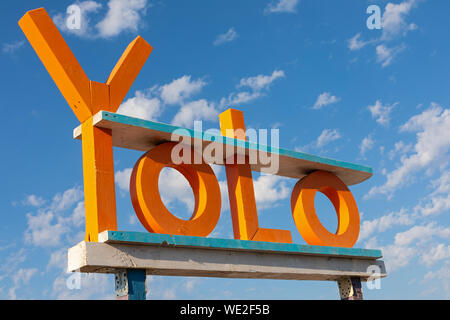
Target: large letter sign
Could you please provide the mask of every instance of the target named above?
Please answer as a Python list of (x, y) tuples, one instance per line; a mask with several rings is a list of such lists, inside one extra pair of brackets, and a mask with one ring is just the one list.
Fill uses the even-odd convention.
[[(350, 190), (346, 186), (362, 182), (372, 175), (370, 168), (349, 163), (257, 144), (247, 140), (243, 112), (230, 108), (219, 115), (221, 135), (214, 137), (202, 132), (129, 117), (115, 113), (151, 52), (153, 48), (139, 36), (129, 45), (104, 84), (89, 80), (61, 35), (45, 10), (41, 8), (27, 12), (19, 22), (21, 28), (81, 124), (75, 131), (74, 136), (82, 141), (86, 228), (85, 241), (97, 242), (99, 233), (108, 230), (117, 230), (113, 151), (113, 146), (145, 151), (134, 166), (130, 181), (130, 193), (133, 206), (140, 222), (151, 233), (206, 237), (213, 231), (220, 217), (221, 203), (221, 194), (218, 182), (210, 163), (225, 165), (234, 238), (243, 240), (288, 243), (292, 243), (291, 233), (287, 230), (264, 228), (259, 226), (252, 175), (252, 171), (263, 171), (264, 162), (253, 156), (264, 152), (277, 157), (277, 175), (298, 179), (291, 196), (291, 206), (293, 219), (301, 236), (310, 245), (345, 247), (352, 247), (358, 239), (360, 223), (358, 208)], [(166, 208), (161, 199), (158, 186), (159, 175), (164, 167), (170, 167), (180, 172), (187, 179), (194, 194), (195, 204), (193, 214), (189, 220), (179, 219)], [(314, 207), (314, 201), (317, 191), (325, 194), (334, 206), (338, 219), (338, 227), (335, 233), (329, 232), (320, 222)], [(205, 156), (205, 150), (216, 150), (215, 161)], [(182, 142), (173, 138), (173, 132), (182, 132)], [(183, 159), (174, 161), (173, 154), (177, 154)], [(193, 136), (194, 144), (186, 144)], [(230, 149), (231, 153), (221, 152)], [(257, 159), (255, 164), (250, 159)]]
[[(192, 161), (188, 164), (174, 164), (171, 159), (172, 150), (177, 143), (170, 142), (159, 145), (142, 156), (138, 161), (135, 166), (132, 173), (130, 185), (130, 191), (133, 205), (139, 219), (143, 225), (148, 231), (156, 233), (162, 233), (197, 236), (206, 236), (211, 233), (219, 220), (221, 201), (220, 187), (212, 169), (207, 163), (196, 164)], [(188, 221), (180, 219), (171, 214), (164, 205), (159, 194), (158, 186), (159, 174), (164, 167), (171, 167), (182, 173), (189, 183), (193, 191), (195, 202), (195, 206), (193, 216)], [(192, 150), (191, 156), (195, 158), (195, 150)]]

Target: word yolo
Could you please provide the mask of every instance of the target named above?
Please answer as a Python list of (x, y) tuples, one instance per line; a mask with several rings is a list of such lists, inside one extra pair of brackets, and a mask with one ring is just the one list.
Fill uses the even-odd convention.
[[(216, 151), (209, 153), (213, 160), (198, 153), (203, 148), (179, 140), (161, 143), (140, 157), (134, 166), (130, 181), (130, 193), (133, 206), (141, 223), (149, 232), (206, 237), (210, 234), (218, 222), (221, 208), (221, 195), (218, 181), (209, 163), (215, 163), (224, 158), (228, 188), (233, 231), (235, 239), (292, 243), (291, 231), (259, 227), (252, 175), (251, 153), (241, 154), (234, 152), (217, 155), (223, 143), (215, 143)], [(115, 113), (153, 49), (144, 39), (138, 36), (127, 48), (104, 83), (93, 81), (89, 79), (45, 10), (41, 8), (27, 12), (19, 21), (19, 25), (81, 124), (86, 225), (85, 241), (98, 241), (98, 233), (108, 230), (117, 230), (117, 215), (116, 211), (112, 129), (95, 126), (94, 117), (101, 111)], [(305, 176), (296, 183), (291, 196), (291, 209), (293, 218), (298, 230), (309, 245), (352, 247), (356, 241), (359, 233), (359, 212), (352, 194), (343, 181), (332, 173), (318, 170), (311, 172), (310, 168)], [(166, 167), (171, 167), (183, 174), (192, 188), (195, 200), (194, 212), (190, 220), (182, 220), (173, 215), (164, 205), (159, 194), (158, 181), (161, 170)], [(246, 133), (243, 112), (229, 108), (219, 116), (221, 138), (248, 144)], [(325, 194), (334, 205), (338, 218), (337, 232), (331, 233), (325, 229), (317, 217), (314, 207), (314, 199), (317, 192)], [(259, 165), (265, 161), (276, 175), (278, 170), (278, 157), (270, 157), (270, 151), (265, 157), (253, 158)], [(173, 132), (172, 136), (186, 136), (181, 132)]]
[[(205, 237), (211, 233), (219, 220), (221, 205), (220, 187), (211, 167), (193, 146), (176, 142), (168, 142), (159, 145), (147, 152), (136, 163), (131, 174), (130, 191), (133, 206), (142, 225), (151, 232)], [(315, 171), (297, 182), (292, 192), (291, 199), (292, 214), (297, 228), (307, 243), (324, 246), (328, 245), (350, 247), (356, 242), (359, 232), (359, 213), (354, 199), (349, 189), (338, 177), (331, 173), (323, 171)], [(231, 161), (224, 161), (226, 173), (234, 237), (238, 239), (288, 243), (292, 242), (291, 231), (259, 227), (251, 168), (248, 155), (244, 156), (245, 161), (240, 163), (236, 160), (237, 155), (231, 155)], [(159, 194), (158, 181), (161, 170), (166, 167), (170, 167), (180, 172), (188, 181), (193, 191), (195, 202), (194, 212), (190, 220), (182, 220), (173, 215), (164, 205)], [(334, 235), (324, 228), (317, 217), (314, 207), (314, 199), (317, 191), (322, 192), (331, 200), (338, 214), (338, 230)], [(243, 112), (233, 109), (228, 109), (220, 115), (221, 132), (225, 137), (246, 141)], [(179, 163), (175, 163), (173, 155), (177, 155), (181, 150), (190, 154)]]
[[(279, 148), (279, 129), (270, 129), (270, 147), (268, 144), (268, 129), (262, 129), (256, 130), (252, 128), (245, 129), (226, 129), (221, 131), (214, 128), (203, 131), (202, 121), (194, 121), (193, 134), (190, 130), (183, 128), (178, 128), (172, 131), (171, 136), (171, 140), (180, 142), (172, 149), (171, 154), (172, 160), (175, 164), (186, 163), (192, 163), (199, 164), (203, 162), (211, 163), (219, 165), (232, 164), (240, 164), (261, 165), (261, 172), (268, 173), (277, 173), (279, 168), (279, 154), (270, 152)], [(233, 143), (225, 143), (228, 137), (244, 137), (244, 139), (235, 141), (241, 152), (236, 152), (235, 147)], [(247, 144), (254, 147), (245, 151), (247, 138), (248, 140)], [(204, 139), (212, 142), (203, 147)], [(234, 117), (244, 117), (235, 112)], [(195, 151), (192, 158), (191, 150)]]

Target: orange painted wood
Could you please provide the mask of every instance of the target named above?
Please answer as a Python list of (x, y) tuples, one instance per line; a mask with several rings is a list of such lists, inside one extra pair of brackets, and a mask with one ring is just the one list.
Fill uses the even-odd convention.
[(236, 239), (247, 240), (251, 240), (258, 229), (258, 219), (257, 215), (253, 184), (252, 175), (249, 165), (239, 164), (229, 164), (225, 165), (226, 171), (228, 190), (234, 237)]
[(292, 243), (292, 239), (291, 232), (287, 230), (276, 229), (264, 228), (258, 228), (258, 229), (252, 240), (257, 241), (277, 242), (280, 243)]
[[(358, 238), (360, 229), (360, 218), (358, 208), (355, 200), (351, 192), (345, 184), (335, 175), (331, 173), (323, 171), (315, 171), (297, 182), (292, 192), (291, 199), (291, 208), (293, 217), (297, 228), (305, 241), (311, 245), (342, 247), (353, 247)], [(315, 211), (314, 202), (315, 196), (318, 191), (327, 196), (335, 208), (338, 220), (337, 232), (333, 233), (329, 232), (321, 223)]]
[(96, 81), (90, 81), (90, 89), (91, 101), (90, 99), (92, 113), (95, 114), (99, 111), (109, 109), (110, 103), (109, 97), (110, 95), (110, 89), (108, 85), (104, 83), (94, 82)]
[(111, 130), (94, 127), (92, 116), (100, 110), (116, 111), (148, 57), (152, 49), (145, 40), (138, 36), (127, 48), (119, 60), (108, 79), (107, 83), (101, 83), (89, 80), (70, 49), (44, 8), (29, 11), (19, 20), (19, 25), (80, 122), (83, 135), (83, 169), (85, 189), (86, 224), (86, 241), (97, 241), (98, 233), (103, 231), (117, 228), (112, 137)]
[[(135, 212), (142, 224), (149, 232), (206, 237), (213, 231), (220, 217), (221, 197), (219, 184), (212, 168), (205, 161), (195, 164), (193, 160), (202, 155), (195, 155), (195, 149), (191, 148), (191, 162), (175, 164), (172, 158), (172, 151), (178, 144), (174, 142), (168, 142), (159, 145), (146, 153), (136, 162), (131, 176), (130, 187), (130, 194)], [(192, 189), (195, 200), (195, 207), (192, 217), (188, 220), (179, 219), (168, 210), (161, 199), (158, 182), (161, 170), (166, 167), (170, 167), (180, 172), (188, 181)]]
[(142, 37), (138, 36), (133, 42), (131, 42), (115, 66), (106, 82), (107, 85), (110, 86), (110, 108), (103, 110), (114, 112), (118, 109), (145, 62), (153, 49)]
[(86, 232), (85, 241), (98, 241), (98, 234), (103, 231), (108, 230), (117, 230), (117, 224), (114, 177), (113, 154), (111, 130), (107, 129), (97, 128), (92, 125), (92, 117), (82, 124), (83, 144), (82, 142), (83, 160), (84, 190), (85, 198)]
[(76, 116), (80, 122), (84, 122), (93, 114), (90, 109), (90, 91), (89, 80), (70, 49), (44, 8), (29, 11), (19, 20), (19, 24), (25, 35), (56, 84)]
[[(247, 240), (253, 240), (275, 242), (292, 243), (292, 239), (290, 231), (273, 229), (259, 228), (252, 173), (248, 160), (243, 164), (237, 164), (236, 157), (233, 164), (225, 164), (230, 205), (234, 235), (234, 239)], [(228, 137), (242, 140), (246, 140), (245, 133), (245, 126), (243, 112), (233, 109), (229, 109), (219, 115), (222, 135)]]

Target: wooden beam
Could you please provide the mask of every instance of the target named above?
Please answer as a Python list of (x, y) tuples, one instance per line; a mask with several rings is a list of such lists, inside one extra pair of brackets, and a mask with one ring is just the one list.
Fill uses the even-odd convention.
[(345, 257), (357, 259), (374, 260), (382, 258), (382, 250), (370, 249), (318, 246), (288, 243), (281, 243), (227, 239), (187, 236), (141, 232), (113, 231), (105, 231), (100, 234), (97, 241), (110, 244), (130, 244), (154, 246), (195, 247), (193, 248), (218, 249), (237, 251), (268, 252), (277, 253), (314, 255), (334, 257)]
[[(294, 245), (253, 241), (245, 241), (261, 247), (248, 249), (241, 242), (241, 248), (237, 249), (232, 247), (226, 248), (220, 247), (219, 240), (232, 241), (244, 241), (231, 239), (211, 239), (205, 238), (205, 241), (212, 240), (210, 246), (200, 245), (195, 245), (196, 237), (186, 237), (182, 245), (176, 245), (161, 239), (152, 243), (116, 241), (104, 242), (82, 242), (68, 250), (68, 270), (93, 273), (115, 273), (121, 269), (145, 269), (147, 274), (160, 275), (214, 277), (229, 278), (249, 278), (336, 281), (345, 277), (358, 277), (364, 281), (373, 275), (368, 266), (377, 265), (381, 271), (379, 277), (386, 277), (384, 262), (373, 257), (330, 255), (330, 252), (323, 254), (315, 252), (293, 251), (288, 252), (280, 250), (276, 251), (274, 247), (270, 250), (264, 248), (267, 244), (274, 245)], [(338, 248), (338, 252), (343, 249), (348, 253), (352, 248)], [(99, 240), (104, 241), (105, 234), (101, 234)], [(179, 242), (182, 236), (172, 236)]]
[(142, 37), (138, 36), (129, 45), (124, 52), (114, 68), (106, 82), (106, 83), (110, 88), (110, 104), (109, 109), (103, 109), (108, 111), (115, 112), (119, 107), (147, 59), (153, 49)]
[[(169, 141), (180, 141), (171, 135), (175, 131), (184, 131), (191, 137), (202, 137), (200, 144), (204, 150), (210, 143), (217, 143), (224, 148), (223, 154), (226, 155), (225, 149), (232, 145), (235, 153), (248, 155), (252, 152), (263, 152), (269, 156), (279, 156), (279, 167), (276, 172), (270, 172), (266, 163), (258, 162), (251, 165), (252, 171), (262, 171), (290, 178), (301, 179), (313, 171), (318, 170), (328, 171), (336, 175), (347, 185), (352, 185), (360, 183), (372, 177), (372, 169), (366, 166), (322, 157), (280, 148), (273, 148), (248, 141), (213, 135), (202, 132), (194, 132), (193, 130), (167, 124), (144, 120), (105, 111), (101, 111), (93, 116), (93, 125), (100, 128), (111, 129), (113, 146), (142, 151), (147, 151), (159, 144)], [(81, 127), (76, 127), (74, 131), (74, 139), (82, 139)], [(216, 164), (223, 165), (225, 160)]]
[(90, 118), (82, 124), (83, 138), (82, 148), (83, 154), (83, 171), (84, 183), (85, 205), (86, 231), (85, 241), (96, 241), (100, 232), (107, 230), (117, 230), (117, 224), (115, 193), (114, 170), (113, 153), (111, 131), (107, 129), (100, 128), (92, 126), (92, 118)]
[(58, 30), (44, 8), (41, 8), (29, 11), (19, 20), (19, 25), (32, 46), (57, 86), (61, 92), (76, 116), (81, 123), (88, 119), (92, 114), (90, 107), (90, 84), (87, 76)]

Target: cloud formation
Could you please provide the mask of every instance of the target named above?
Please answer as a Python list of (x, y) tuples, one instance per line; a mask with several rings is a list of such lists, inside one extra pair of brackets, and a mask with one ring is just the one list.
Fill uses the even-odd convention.
[(298, 0), (277, 0), (279, 1), (274, 1), (268, 4), (266, 8), (265, 9), (265, 13), (296, 13), (297, 11)]
[(449, 163), (448, 158), (450, 147), (450, 109), (445, 109), (433, 102), (430, 107), (421, 113), (412, 117), (400, 127), (400, 132), (409, 132), (416, 133), (416, 142), (414, 146), (414, 152), (408, 156), (403, 156), (395, 169), (385, 175), (387, 179), (384, 185), (372, 187), (366, 197), (371, 197), (377, 194), (383, 194), (392, 196), (393, 192), (398, 188), (408, 182), (414, 177), (414, 173), (420, 170), (430, 171), (435, 170), (445, 170)]
[[(111, 38), (119, 35), (125, 32), (136, 32), (143, 23), (142, 18), (146, 15), (147, 5), (147, 0), (109, 0), (106, 5), (107, 10), (103, 18), (99, 14), (103, 8), (102, 3), (91, 0), (76, 2), (69, 6), (67, 12), (56, 14), (53, 18), (53, 20), (60, 30), (83, 38)], [(75, 19), (80, 19), (79, 23), (73, 23)], [(76, 16), (79, 12), (80, 16)]]
[(237, 38), (238, 36), (238, 35), (234, 28), (230, 28), (226, 33), (218, 35), (213, 43), (216, 47), (217, 46), (230, 42), (231, 42)]
[(316, 110), (323, 108), (323, 107), (331, 104), (336, 103), (340, 101), (340, 98), (331, 94), (330, 92), (323, 92), (323, 93), (319, 95), (313, 107), (312, 108)]

